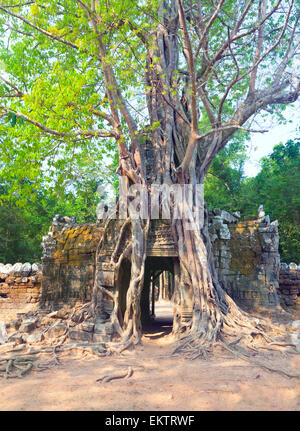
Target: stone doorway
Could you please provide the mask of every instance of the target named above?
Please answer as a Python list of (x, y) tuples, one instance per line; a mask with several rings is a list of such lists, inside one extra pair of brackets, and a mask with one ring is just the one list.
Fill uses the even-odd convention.
[(173, 257), (151, 256), (146, 258), (144, 285), (141, 297), (141, 316), (143, 332), (145, 336), (152, 338), (159, 338), (172, 332), (175, 305), (178, 299), (178, 259)]

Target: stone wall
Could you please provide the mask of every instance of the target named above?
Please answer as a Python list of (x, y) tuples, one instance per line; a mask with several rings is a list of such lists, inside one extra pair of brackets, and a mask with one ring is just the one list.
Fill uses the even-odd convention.
[(279, 238), (277, 221), (270, 223), (269, 218), (265, 217), (257, 220), (239, 221), (239, 213), (232, 214), (216, 209), (210, 212), (210, 224), (209, 229), (213, 246), (216, 267), (219, 274), (219, 279), (226, 292), (245, 310), (251, 312), (261, 312), (272, 311), (279, 306), (279, 299), (277, 294), (279, 273), (280, 257), (278, 251)]
[[(238, 213), (231, 214), (227, 212), (216, 209), (210, 213), (210, 224), (209, 228), (212, 242), (216, 265), (221, 283), (228, 294), (244, 309), (251, 312), (256, 312), (272, 310), (279, 305), (278, 290), (279, 269), (280, 259), (278, 251), (279, 236), (277, 222), (270, 223), (268, 216), (258, 220), (240, 221)], [(72, 303), (90, 301), (94, 277), (95, 257), (96, 249), (103, 232), (103, 227), (92, 224), (79, 225), (72, 219), (65, 217), (57, 216), (54, 220), (48, 235), (43, 240), (43, 292), (42, 303), (56, 309), (63, 303)], [(162, 223), (157, 227), (155, 223), (152, 227), (149, 238), (147, 254), (159, 256), (176, 256), (176, 251), (173, 244), (168, 243), (168, 250), (162, 238), (164, 230), (167, 240), (169, 232), (169, 225)], [(108, 231), (105, 243), (109, 243), (103, 252), (107, 254), (109, 259), (113, 245), (118, 223), (115, 223), (112, 232)], [(114, 276), (102, 268), (104, 276), (112, 278), (111, 283), (115, 284)]]
[(283, 307), (288, 311), (295, 313), (299, 313), (300, 309), (300, 265), (293, 263), (287, 264), (283, 263), (280, 265), (279, 282), (279, 287), (278, 292), (280, 297), (280, 301)]
[(61, 216), (56, 216), (47, 236), (43, 237), (42, 248), (43, 246), (43, 256), (42, 260), (43, 268), (42, 297), (41, 305), (51, 306), (54, 309), (58, 308), (63, 303), (67, 303), (71, 305), (77, 302), (85, 302), (90, 300), (91, 296), (94, 276), (95, 254), (102, 232), (102, 228), (98, 227), (94, 224), (76, 224), (75, 219)]
[(16, 318), (18, 313), (24, 313), (33, 310), (37, 308), (41, 298), (41, 292), (42, 270), (41, 264), (37, 263), (32, 265), (28, 263), (5, 264), (1, 263), (0, 266), (0, 320), (7, 320)]

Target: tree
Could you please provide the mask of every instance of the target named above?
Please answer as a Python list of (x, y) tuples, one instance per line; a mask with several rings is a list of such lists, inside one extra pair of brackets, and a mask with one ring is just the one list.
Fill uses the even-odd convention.
[[(0, 262), (7, 263), (40, 261), (42, 253), (41, 243), (43, 236), (47, 234), (53, 217), (57, 214), (67, 214), (75, 217), (78, 223), (94, 222), (96, 209), (99, 202), (106, 198), (102, 177), (95, 177), (95, 173), (89, 165), (81, 168), (74, 166), (72, 174), (73, 178), (69, 178), (55, 190), (48, 188), (43, 184), (29, 184), (23, 179), (20, 185), (15, 177), (15, 181), (0, 181), (0, 234), (1, 238), (0, 249)], [(26, 189), (26, 185), (31, 194), (25, 196), (21, 193), (17, 193), (17, 189)]]
[[(60, 161), (74, 153), (99, 150), (115, 145), (119, 155), (118, 173), (127, 179), (127, 188), (132, 184), (144, 185), (151, 196), (150, 184), (146, 174), (146, 162), (142, 150), (145, 141), (153, 153), (156, 173), (153, 183), (201, 186), (212, 162), (238, 130), (252, 131), (254, 115), (266, 110), (280, 113), (280, 107), (297, 100), (300, 90), (300, 83), (292, 67), (300, 44), (298, 39), (299, 1), (265, 0), (227, 1), (139, 0), (108, 1), (96, 0), (46, 0), (41, 4), (37, 1), (6, 0), (0, 7), (3, 32), (9, 32), (8, 48), (2, 43), (1, 57), (7, 76), (3, 77), (1, 113), (3, 121), (1, 131), (14, 137), (14, 155), (25, 148), (40, 160), (54, 153)], [(204, 351), (218, 339), (234, 334), (250, 336), (257, 325), (253, 319), (241, 311), (222, 289), (218, 281), (212, 258), (203, 194), (196, 193), (187, 209), (189, 214), (178, 220), (171, 214), (172, 229), (178, 248), (181, 270), (181, 284), (193, 294), (193, 316), (187, 329), (186, 343)], [(149, 216), (127, 219), (119, 235), (129, 228), (132, 234), (130, 249), (123, 250), (120, 259), (127, 253), (131, 256), (131, 275), (124, 321), (118, 328), (125, 344), (140, 341), (141, 331), (139, 301), (143, 284), (147, 237), (150, 221)], [(95, 301), (99, 290), (105, 295), (105, 289), (96, 282), (94, 288)], [(196, 229), (191, 231), (187, 225), (192, 221)]]
[(221, 208), (230, 212), (239, 211), (241, 210), (240, 199), (241, 201), (241, 191), (245, 177), (244, 170), (244, 165), (247, 158), (245, 144), (239, 140), (233, 138), (228, 145), (216, 155), (206, 175), (204, 183), (205, 185), (205, 199), (208, 209)]
[(280, 237), (280, 246), (281, 260), (287, 262), (295, 261), (299, 263), (300, 257), (299, 253), (300, 231), (300, 198), (298, 193), (300, 182), (300, 139), (288, 140), (285, 144), (281, 143), (275, 146), (272, 152), (269, 156), (262, 159), (262, 168), (255, 178), (248, 179), (241, 187), (242, 191), (240, 201), (241, 210), (245, 213), (251, 214), (257, 208), (259, 204), (263, 203), (266, 210), (273, 220), (277, 219), (279, 221)]

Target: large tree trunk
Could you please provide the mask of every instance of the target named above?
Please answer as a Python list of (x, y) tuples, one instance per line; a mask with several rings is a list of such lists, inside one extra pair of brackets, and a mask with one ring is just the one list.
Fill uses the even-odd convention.
[[(141, 151), (142, 142), (136, 137), (127, 155), (120, 154), (120, 174), (128, 177), (128, 184), (135, 182), (144, 185), (147, 189), (151, 199), (151, 184), (163, 184), (183, 186), (188, 184), (194, 190), (201, 188), (205, 174), (216, 152), (225, 145), (234, 130), (209, 134), (199, 141), (196, 134), (198, 120), (192, 85), (193, 68), (190, 64), (190, 77), (182, 91), (181, 97), (171, 89), (176, 87), (179, 58), (178, 39), (177, 35), (179, 28), (185, 36), (186, 27), (182, 11), (178, 7), (182, 2), (172, 1), (171, 6), (163, 0), (161, 8), (161, 22), (156, 31), (153, 42), (148, 50), (148, 66), (145, 76), (147, 87), (147, 103), (151, 125), (157, 124), (150, 135), (142, 131), (139, 136), (146, 136), (148, 153), (152, 154), (153, 158), (150, 162), (154, 168), (149, 169), (148, 161)], [(184, 202), (185, 212), (182, 218), (175, 218), (175, 200), (171, 210), (171, 223), (174, 239), (177, 245), (180, 265), (180, 287), (193, 299), (190, 320), (181, 317), (182, 306), (174, 322), (174, 331), (182, 341), (177, 349), (184, 349), (187, 345), (196, 349), (196, 354), (206, 353), (217, 341), (244, 336), (249, 341), (253, 334), (261, 333), (262, 324), (239, 308), (220, 286), (214, 264), (208, 230), (208, 217), (205, 209), (204, 198), (195, 192), (191, 201)], [(127, 301), (124, 321), (120, 322), (118, 310), (118, 296), (113, 297), (115, 305), (112, 318), (121, 338), (121, 346), (127, 346), (132, 343), (138, 343), (141, 338), (141, 319), (140, 302), (143, 285), (147, 247), (147, 237), (150, 221), (150, 210), (148, 218), (131, 219), (128, 224), (131, 228), (131, 242), (123, 252), (116, 263), (119, 268), (122, 258), (130, 256), (131, 260), (131, 278), (127, 296)], [(189, 59), (189, 46), (186, 37), (185, 56)], [(102, 287), (95, 283), (95, 299)], [(120, 238), (116, 238), (116, 243), (120, 244)], [(122, 228), (120, 236), (125, 234)]]

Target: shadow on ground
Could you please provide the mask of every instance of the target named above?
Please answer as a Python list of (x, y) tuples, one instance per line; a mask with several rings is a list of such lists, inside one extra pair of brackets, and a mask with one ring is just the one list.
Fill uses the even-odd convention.
[(148, 322), (143, 325), (143, 334), (147, 339), (152, 340), (158, 339), (168, 335), (172, 332), (173, 318), (173, 304), (169, 301), (165, 301), (161, 300), (155, 304), (155, 318), (153, 318)]

